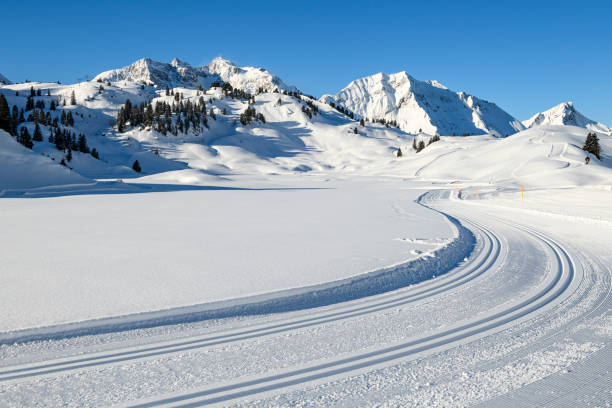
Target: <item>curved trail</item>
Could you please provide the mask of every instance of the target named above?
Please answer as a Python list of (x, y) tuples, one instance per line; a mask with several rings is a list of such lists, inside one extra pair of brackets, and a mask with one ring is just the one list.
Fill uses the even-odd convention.
[[(185, 330), (185, 337), (154, 339), (148, 344), (134, 346), (128, 341), (106, 351), (0, 368), (0, 400), (3, 389), (24, 394), (42, 384), (64, 389), (78, 378), (93, 389), (100, 387), (105, 394), (105, 385), (115, 384), (118, 388), (114, 396), (100, 395), (93, 399), (92, 405), (153, 406), (185, 406), (251, 404), (264, 406), (293, 404), (338, 405), (343, 394), (334, 390), (348, 390), (354, 395), (367, 395), (362, 378), (390, 370), (423, 370), (423, 365), (414, 366), (416, 361), (435, 362), (445, 355), (444, 362), (461, 361), (476, 351), (492, 356), (469, 363), (481, 371), (490, 370), (545, 351), (567, 330), (590, 316), (606, 315), (610, 308), (610, 292), (589, 290), (593, 282), (609, 281), (609, 275), (592, 274), (591, 266), (570, 247), (534, 228), (514, 223), (490, 214), (476, 214), (447, 199), (448, 192), (432, 192), (423, 198), (424, 203), (453, 213), (478, 239), (474, 252), (467, 261), (440, 277), (415, 285), (376, 295), (308, 310), (254, 318), (192, 336)], [(535, 333), (532, 338), (500, 354), (489, 351), (513, 337)], [(177, 366), (198, 372), (198, 377), (172, 387), (166, 384), (176, 381)], [(171, 371), (159, 373), (153, 368), (169, 366)], [(396, 401), (390, 405), (406, 405), (415, 401)], [(124, 390), (142, 390), (127, 396)], [(312, 400), (318, 395), (331, 400)], [(423, 320), (423, 310), (432, 314)], [(471, 399), (477, 401), (487, 397), (481, 395)], [(280, 354), (270, 356), (269, 349)], [(117, 385), (117, 378), (122, 378), (123, 384)], [(390, 396), (380, 401), (393, 401)]]

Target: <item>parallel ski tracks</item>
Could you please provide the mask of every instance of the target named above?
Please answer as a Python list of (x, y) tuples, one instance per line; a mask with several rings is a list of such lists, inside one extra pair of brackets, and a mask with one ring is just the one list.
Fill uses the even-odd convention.
[(356, 301), (348, 302), (348, 308), (342, 304), (336, 305), (340, 310), (325, 310), (306, 317), (301, 316), (293, 319), (269, 322), (260, 326), (186, 339), (173, 342), (134, 347), (121, 350), (62, 359), (13, 367), (0, 368), (0, 382), (27, 379), (34, 377), (90, 368), (177, 353), (272, 335), (340, 320), (353, 318), (394, 308), (442, 294), (476, 279), (492, 268), (494, 264), (500, 262), (501, 246), (500, 240), (485, 227), (470, 222), (481, 243), (479, 253), (470, 261), (436, 280), (429, 281), (414, 287), (410, 287)]
[(130, 407), (173, 406), (188, 407), (222, 403), (266, 392), (283, 389), (306, 383), (328, 379), (341, 375), (347, 376), (365, 369), (373, 369), (380, 366), (406, 360), (420, 353), (431, 351), (437, 351), (452, 347), (462, 342), (474, 340), (496, 332), (553, 304), (567, 291), (576, 276), (576, 267), (569, 253), (560, 245), (550, 238), (524, 227), (517, 227), (543, 244), (550, 256), (552, 279), (544, 287), (517, 303), (506, 309), (452, 328), (392, 346), (344, 358), (329, 361), (319, 364), (260, 377), (197, 390), (184, 394), (146, 400)]
[[(439, 351), (498, 332), (554, 305), (562, 298), (570, 295), (570, 287), (578, 275), (582, 276), (569, 253), (556, 241), (527, 227), (513, 224), (511, 227), (520, 231), (541, 244), (548, 255), (549, 269), (545, 285), (535, 292), (485, 316), (475, 316), (473, 320), (464, 321), (440, 331), (409, 339), (400, 343), (352, 355), (344, 356), (305, 366), (290, 368), (248, 378), (243, 378), (198, 389), (185, 393), (162, 396), (137, 402), (133, 407), (168, 406), (198, 406), (210, 404), (225, 403), (253, 395), (356, 374), (363, 371), (412, 359), (418, 356)], [(253, 339), (379, 312), (450, 293), (455, 289), (493, 271), (505, 261), (501, 238), (484, 226), (472, 221), (464, 221), (479, 239), (476, 252), (470, 260), (444, 276), (412, 287), (320, 309), (307, 316), (301, 315), (223, 332), (173, 341), (56, 360), (11, 367), (0, 368), (0, 382), (28, 381), (37, 377), (61, 375), (69, 372), (116, 364), (120, 364), (198, 349)]]

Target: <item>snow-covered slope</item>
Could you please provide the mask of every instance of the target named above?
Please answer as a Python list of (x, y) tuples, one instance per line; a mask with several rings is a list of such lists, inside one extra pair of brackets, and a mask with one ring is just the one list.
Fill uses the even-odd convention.
[(610, 133), (612, 130), (604, 124), (596, 122), (586, 117), (576, 110), (572, 102), (564, 102), (546, 111), (538, 113), (522, 123), (527, 128), (543, 125), (567, 125), (580, 127), (588, 129), (592, 131), (604, 133)]
[(11, 84), (12, 84), (12, 82), (6, 78), (6, 77), (1, 74), (0, 75), (0, 84), (6, 84), (4, 85)]
[(445, 135), (478, 134), (489, 133), (499, 137), (504, 137), (524, 129), (522, 124), (495, 104), (464, 93), (451, 91), (437, 81), (418, 81), (405, 72), (392, 74), (380, 73), (355, 80), (335, 95), (324, 95), (321, 100), (328, 103), (332, 101), (345, 107), (359, 116), (374, 119), (384, 119), (388, 121), (396, 121), (403, 131), (415, 133), (420, 129), (428, 133)]
[(85, 178), (45, 156), (36, 153), (26, 148), (14, 140), (9, 134), (0, 129), (0, 196), (4, 190), (24, 189), (71, 184), (75, 184), (92, 183), (92, 181)]
[(278, 89), (288, 91), (298, 91), (295, 87), (285, 84), (281, 79), (262, 68), (248, 67), (239, 67), (227, 59), (216, 57), (208, 66), (194, 67), (187, 63), (176, 58), (170, 63), (157, 62), (148, 58), (138, 60), (129, 66), (104, 72), (98, 75), (93, 79), (108, 82), (128, 81), (147, 84), (151, 83), (160, 88), (170, 88), (181, 87), (194, 89), (200, 86), (207, 88), (215, 81), (230, 83), (234, 88), (245, 90), (252, 94), (257, 94), (261, 90), (268, 92)]

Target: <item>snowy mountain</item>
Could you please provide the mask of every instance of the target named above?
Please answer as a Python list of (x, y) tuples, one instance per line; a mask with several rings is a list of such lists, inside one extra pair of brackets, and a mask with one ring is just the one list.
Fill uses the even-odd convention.
[(230, 61), (220, 57), (216, 57), (207, 67), (209, 73), (218, 76), (222, 81), (230, 83), (233, 87), (245, 90), (252, 94), (257, 94), (261, 88), (264, 91), (270, 92), (276, 89), (295, 92), (298, 91), (296, 87), (285, 84), (281, 79), (262, 68), (248, 67), (239, 67)]
[(576, 110), (572, 102), (564, 102), (546, 111), (538, 113), (527, 120), (522, 122), (527, 129), (535, 126), (548, 125), (567, 125), (581, 127), (594, 131), (604, 133), (608, 133), (612, 131), (610, 128), (603, 124), (594, 121), (586, 117)]
[(194, 89), (200, 86), (207, 88), (215, 81), (229, 83), (235, 88), (245, 90), (252, 94), (257, 94), (260, 90), (271, 91), (277, 89), (289, 91), (297, 91), (297, 88), (288, 85), (265, 69), (252, 67), (239, 67), (227, 59), (219, 57), (206, 66), (194, 67), (187, 63), (176, 58), (169, 63), (158, 62), (148, 58), (138, 60), (129, 66), (104, 72), (98, 75), (93, 79), (108, 82), (128, 81), (147, 84), (152, 83), (159, 88), (168, 88), (181, 87)]
[(100, 80), (107, 82), (129, 81), (139, 83), (152, 83), (160, 88), (165, 88), (166, 86), (170, 88), (179, 87), (196, 88), (201, 85), (207, 87), (218, 78), (209, 76), (207, 71), (200, 68), (195, 68), (185, 62), (181, 61), (176, 58), (170, 63), (157, 62), (149, 58), (145, 58), (139, 60), (128, 66), (121, 68), (103, 72), (94, 78), (95, 81)]
[(6, 84), (4, 85), (12, 84), (12, 82), (6, 78), (6, 77), (1, 74), (0, 75), (0, 84)]
[(327, 103), (332, 102), (343, 106), (361, 117), (372, 119), (384, 119), (388, 121), (396, 121), (402, 130), (413, 133), (421, 130), (428, 133), (445, 135), (480, 134), (489, 133), (499, 137), (504, 137), (524, 129), (522, 124), (495, 104), (464, 93), (452, 91), (436, 81), (419, 81), (405, 72), (392, 74), (380, 73), (355, 80), (335, 95), (324, 95), (320, 100)]

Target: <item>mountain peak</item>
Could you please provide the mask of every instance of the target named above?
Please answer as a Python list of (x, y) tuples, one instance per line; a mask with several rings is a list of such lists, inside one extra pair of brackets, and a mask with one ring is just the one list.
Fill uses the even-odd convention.
[(419, 81), (405, 71), (392, 74), (379, 73), (352, 81), (349, 85), (333, 96), (325, 95), (325, 102), (332, 100), (360, 116), (372, 119), (384, 119), (388, 121), (396, 121), (402, 130), (412, 133), (423, 131), (432, 134), (438, 133), (443, 135), (458, 134), (481, 134), (488, 133), (501, 137), (515, 133), (523, 128), (521, 123), (496, 105), (463, 92), (453, 92), (437, 81)]
[(269, 92), (278, 89), (288, 91), (297, 91), (297, 88), (285, 84), (281, 79), (262, 68), (246, 67), (239, 67), (229, 60), (218, 56), (206, 66), (194, 67), (176, 57), (169, 63), (155, 61), (149, 58), (142, 58), (125, 67), (104, 72), (96, 76), (94, 80), (99, 80), (114, 82), (125, 80), (140, 83), (152, 83), (159, 88), (167, 87), (172, 88), (176, 87), (197, 88), (201, 86), (207, 88), (214, 82), (229, 82), (233, 87), (245, 90), (252, 94), (257, 94), (261, 90)]
[(612, 130), (607, 126), (592, 120), (577, 111), (573, 103), (568, 101), (559, 104), (546, 111), (537, 113), (529, 119), (523, 122), (524, 126), (528, 128), (544, 125), (564, 125), (575, 126), (585, 128), (597, 132), (608, 133)]
[(5, 77), (1, 73), (0, 75), (0, 84), (9, 85), (13, 83)]

